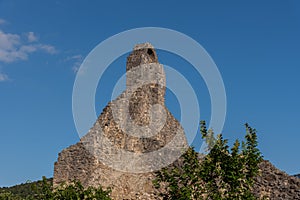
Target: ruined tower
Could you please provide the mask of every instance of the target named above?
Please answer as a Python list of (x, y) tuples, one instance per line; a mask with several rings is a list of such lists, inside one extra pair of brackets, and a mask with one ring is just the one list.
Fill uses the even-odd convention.
[[(126, 90), (104, 108), (94, 125), (86, 135), (82, 137), (78, 143), (67, 148), (61, 152), (55, 165), (53, 181), (54, 185), (75, 180), (79, 180), (85, 187), (101, 185), (112, 188), (112, 198), (117, 200), (122, 199), (159, 199), (151, 181), (156, 177), (153, 172), (175, 161), (187, 146), (185, 135), (183, 130), (179, 123), (172, 115), (165, 106), (164, 101), (166, 79), (163, 66), (159, 64), (157, 55), (152, 45), (146, 43), (137, 45), (127, 59), (126, 68)], [(256, 197), (269, 197), (269, 199), (300, 199), (300, 179), (292, 177), (277, 169), (269, 161), (264, 161), (260, 164), (261, 176), (256, 177), (253, 191)]]
[(166, 79), (163, 67), (158, 61), (158, 57), (152, 45), (148, 43), (144, 43), (135, 46), (133, 50), (127, 59), (126, 68), (126, 90), (114, 100), (108, 103), (94, 125), (85, 136), (82, 137), (78, 143), (63, 150), (59, 155), (57, 162), (55, 162), (53, 183), (56, 185), (62, 182), (68, 182), (74, 180), (80, 180), (84, 186), (95, 186), (112, 187), (112, 198), (117, 199), (156, 199), (153, 193), (154, 189), (152, 183), (154, 176), (153, 172), (175, 161), (188, 146), (183, 129), (179, 123), (168, 110), (165, 106), (165, 85)]

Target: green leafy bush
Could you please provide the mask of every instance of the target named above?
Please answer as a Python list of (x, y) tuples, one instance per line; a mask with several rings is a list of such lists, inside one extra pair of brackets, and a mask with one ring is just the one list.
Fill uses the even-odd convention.
[(201, 158), (199, 154), (193, 148), (189, 148), (178, 161), (181, 164), (174, 164), (155, 173), (157, 177), (153, 183), (158, 188), (165, 189), (160, 194), (164, 199), (175, 200), (202, 199), (225, 200), (234, 200), (255, 199), (255, 198), (251, 191), (255, 177), (259, 172), (258, 164), (263, 160), (260, 152), (257, 147), (257, 139), (256, 130), (251, 128), (248, 124), (245, 125), (246, 129), (245, 142), (240, 143), (237, 139), (233, 146), (229, 151), (228, 141), (223, 138), (221, 134), (214, 138), (212, 130), (207, 130), (204, 121), (201, 121), (201, 133), (207, 144), (208, 154)]
[(23, 191), (24, 186), (20, 187), (14, 188), (15, 194), (8, 190), (8, 189), (0, 191), (0, 200), (32, 200), (36, 199), (41, 200), (111, 200), (110, 195), (111, 189), (105, 190), (100, 186), (97, 188), (92, 187), (84, 188), (79, 181), (75, 181), (71, 183), (67, 184), (62, 184), (59, 186), (54, 188), (51, 181), (45, 177), (43, 179), (34, 183), (30, 184), (30, 188), (26, 187), (28, 190), (26, 197), (22, 191), (20, 194), (20, 190)]

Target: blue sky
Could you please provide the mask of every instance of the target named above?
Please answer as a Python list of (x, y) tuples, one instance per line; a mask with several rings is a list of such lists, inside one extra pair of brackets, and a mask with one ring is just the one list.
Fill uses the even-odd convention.
[[(271, 161), (276, 166), (290, 174), (300, 173), (299, 146), (300, 136), (299, 128), (300, 112), (300, 33), (300, 3), (296, 1), (253, 1), (249, 2), (233, 1), (187, 1), (180, 3), (173, 1), (112, 1), (108, 2), (92, 1), (44, 1), (32, 0), (26, 1), (0, 0), (0, 156), (0, 186), (9, 186), (29, 180), (38, 180), (44, 175), (48, 177), (53, 176), (53, 165), (60, 151), (79, 140), (72, 117), (72, 91), (77, 69), (82, 61), (95, 46), (110, 36), (129, 29), (141, 27), (162, 27), (177, 30), (193, 38), (203, 46), (217, 64), (226, 88), (227, 100), (227, 115), (223, 135), (232, 142), (236, 138), (242, 138), (245, 132), (243, 124), (247, 122), (258, 130), (259, 147), (266, 159)], [(201, 103), (201, 119), (210, 120), (210, 104), (209, 93), (201, 77), (195, 76), (189, 64), (184, 60), (164, 51), (158, 51), (160, 61), (181, 71), (193, 85), (197, 85), (196, 90)], [(123, 55), (110, 66), (104, 78), (100, 80), (96, 96), (96, 109), (99, 114), (109, 99), (113, 84), (125, 71), (126, 55)], [(175, 96), (168, 92), (166, 104), (176, 117), (180, 116)]]

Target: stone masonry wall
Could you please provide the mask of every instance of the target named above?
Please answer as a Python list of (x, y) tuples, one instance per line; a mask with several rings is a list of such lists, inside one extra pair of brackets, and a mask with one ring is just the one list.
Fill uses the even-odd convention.
[[(126, 90), (114, 100), (107, 105), (91, 129), (78, 143), (63, 150), (60, 154), (54, 168), (54, 177), (53, 181), (54, 185), (60, 184), (62, 182), (69, 182), (75, 179), (81, 181), (84, 186), (95, 186), (112, 187), (112, 197), (115, 199), (156, 199), (154, 189), (152, 182), (154, 176), (153, 172), (158, 168), (160, 163), (164, 163), (168, 165), (172, 157), (179, 157), (183, 149), (187, 147), (187, 143), (183, 129), (179, 123), (168, 110), (165, 106), (164, 98), (165, 92), (165, 77), (163, 66), (159, 64), (155, 50), (149, 43), (137, 45), (127, 59), (126, 70)], [(151, 154), (159, 151), (159, 157), (151, 156)], [(143, 156), (150, 154), (148, 157)]]

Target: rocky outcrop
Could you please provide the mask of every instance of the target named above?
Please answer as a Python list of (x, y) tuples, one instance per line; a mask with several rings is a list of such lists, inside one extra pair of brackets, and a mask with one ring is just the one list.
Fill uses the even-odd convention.
[(264, 161), (260, 163), (260, 165), (261, 175), (257, 177), (256, 176), (255, 183), (253, 190), (256, 196), (262, 198), (262, 197), (266, 197), (266, 199), (275, 200), (293, 200), (300, 199), (300, 179), (296, 178), (297, 177), (290, 176), (287, 174), (278, 169), (274, 166), (268, 161)]

